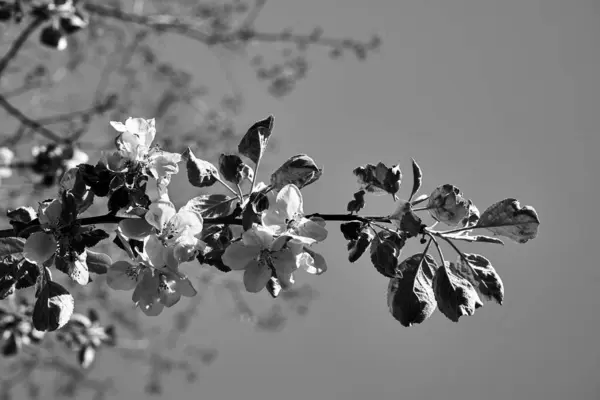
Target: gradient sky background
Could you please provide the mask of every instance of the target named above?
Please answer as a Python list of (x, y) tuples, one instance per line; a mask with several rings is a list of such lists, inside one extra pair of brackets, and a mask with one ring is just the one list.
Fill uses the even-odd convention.
[[(329, 224), (330, 238), (319, 249), (327, 259), (330, 271), (317, 278), (298, 273), (299, 284), (308, 282), (320, 292), (306, 316), (293, 319), (281, 333), (262, 333), (218, 310), (223, 297), (216, 289), (205, 292), (205, 303), (185, 339), (196, 344), (218, 347), (219, 356), (194, 385), (170, 376), (164, 396), (175, 399), (247, 400), (366, 399), (595, 399), (600, 395), (599, 298), (600, 271), (592, 245), (596, 243), (598, 180), (593, 172), (600, 170), (593, 153), (600, 149), (600, 3), (595, 0), (303, 0), (270, 1), (260, 18), (259, 25), (275, 30), (290, 26), (302, 31), (321, 24), (330, 35), (361, 37), (379, 33), (384, 47), (366, 62), (331, 62), (324, 54), (314, 53), (314, 71), (283, 101), (270, 98), (245, 63), (230, 57), (233, 73), (248, 102), (239, 123), (240, 131), (272, 112), (279, 149), (267, 157), (265, 166), (275, 167), (293, 154), (307, 153), (326, 169), (322, 179), (304, 190), (306, 212), (342, 212), (356, 189), (352, 168), (368, 162), (401, 163), (405, 178), (401, 197), (407, 197), (411, 187), (410, 158), (414, 157), (423, 168), (425, 194), (444, 182), (457, 185), (482, 211), (491, 203), (510, 196), (536, 208), (542, 221), (538, 238), (524, 245), (509, 242), (504, 246), (464, 244), (460, 248), (488, 256), (504, 281), (507, 296), (503, 307), (491, 303), (455, 325), (438, 311), (423, 325), (404, 329), (388, 312), (386, 301), (387, 280), (374, 271), (367, 256), (353, 265), (347, 261), (345, 242), (336, 223)], [(99, 374), (129, 371), (131, 378), (122, 381), (116, 398), (145, 398), (140, 389), (145, 371), (133, 371), (124, 360), (99, 365)], [(221, 67), (212, 56), (186, 50), (187, 42), (169, 49), (194, 70), (209, 72)], [(395, 208), (388, 196), (370, 198), (365, 213), (387, 215)], [(252, 296), (258, 307), (273, 304), (266, 293)], [(405, 250), (406, 257), (417, 250), (416, 246)], [(450, 249), (446, 249), (447, 258), (455, 259)]]

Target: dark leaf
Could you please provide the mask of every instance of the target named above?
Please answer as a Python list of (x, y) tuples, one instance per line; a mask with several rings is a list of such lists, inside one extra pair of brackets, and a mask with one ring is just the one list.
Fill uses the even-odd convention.
[(110, 195), (108, 202), (108, 208), (110, 212), (115, 213), (124, 208), (128, 206), (129, 202), (129, 191), (124, 185)]
[(356, 221), (353, 221), (340, 224), (340, 228), (343, 235), (346, 240), (358, 240), (361, 229), (363, 227), (364, 223)]
[(212, 164), (206, 161), (199, 159), (193, 154), (192, 150), (188, 147), (186, 151), (182, 155), (186, 162), (188, 180), (194, 187), (207, 187), (213, 185), (217, 180), (219, 173), (216, 167)]
[(54, 331), (66, 325), (73, 313), (74, 307), (74, 300), (70, 293), (63, 287), (56, 282), (48, 281), (41, 291), (34, 306), (33, 317), (33, 322), (34, 328), (40, 331)]
[(239, 153), (247, 157), (256, 164), (261, 159), (266, 147), (272, 131), (274, 119), (272, 115), (265, 119), (257, 122), (251, 126), (239, 143), (238, 148)]
[(371, 164), (356, 168), (353, 172), (357, 177), (362, 190), (371, 193), (377, 193), (386, 192), (395, 196), (400, 187), (402, 176), (401, 170), (398, 165), (388, 168), (384, 163), (380, 162), (376, 166)]
[(474, 287), (468, 280), (461, 276), (455, 264), (447, 262), (437, 270), (433, 280), (433, 286), (435, 295), (440, 311), (453, 322), (457, 322), (461, 316), (474, 314), (475, 310), (483, 306), (483, 305)]
[(400, 229), (406, 233), (408, 238), (414, 237), (419, 235), (423, 233), (423, 229), (427, 226), (423, 224), (421, 218), (416, 215), (414, 211), (410, 207), (403, 215), (400, 224)]
[(38, 278), (40, 274), (40, 270), (37, 265), (25, 260), (20, 266), (15, 288), (18, 290), (30, 287), (35, 285)]
[(406, 238), (385, 231), (381, 231), (374, 240), (370, 248), (371, 261), (378, 272), (384, 276), (389, 278), (393, 278), (399, 276), (399, 272), (398, 268), (400, 261), (401, 253), (405, 243)]
[(359, 190), (358, 192), (354, 193), (354, 199), (349, 202), (347, 206), (347, 211), (351, 213), (356, 213), (361, 210), (365, 206), (365, 202), (364, 198), (365, 192), (364, 190)]
[(222, 176), (228, 181), (233, 183), (238, 184), (242, 181), (243, 177), (241, 173), (244, 166), (245, 165), (243, 161), (238, 155), (232, 154), (221, 154), (219, 158), (219, 170)]
[(391, 313), (403, 326), (408, 327), (412, 325), (421, 323), (431, 316), (436, 309), (437, 305), (433, 288), (433, 279), (437, 266), (433, 258), (427, 254), (424, 258), (421, 254), (416, 254), (401, 263), (402, 276), (390, 279), (388, 290), (388, 305)]
[(95, 229), (81, 234), (83, 245), (87, 248), (93, 247), (97, 245), (101, 241), (108, 238), (110, 235), (102, 229)]
[(364, 253), (371, 243), (375, 236), (373, 230), (366, 226), (361, 229), (361, 231), (357, 240), (351, 240), (348, 244), (349, 255), (348, 258), (350, 262), (354, 262), (358, 260)]
[(293, 184), (300, 189), (319, 179), (322, 174), (322, 170), (316, 164), (309, 156), (302, 154), (294, 156), (289, 159), (271, 175), (270, 181), (271, 185), (274, 189), (279, 189), (288, 184)]

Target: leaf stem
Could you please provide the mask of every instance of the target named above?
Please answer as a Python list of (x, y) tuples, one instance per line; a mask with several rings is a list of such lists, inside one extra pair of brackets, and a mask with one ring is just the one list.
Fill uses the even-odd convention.
[(442, 265), (445, 265), (445, 259), (442, 251), (440, 246), (438, 242), (435, 238), (434, 234), (428, 231), (425, 231), (425, 232), (431, 239), (431, 241), (433, 241), (437, 249), (441, 259)]
[(214, 174), (215, 179), (220, 183), (227, 189), (235, 196), (239, 198), (239, 194), (225, 182), (221, 179), (219, 175)]

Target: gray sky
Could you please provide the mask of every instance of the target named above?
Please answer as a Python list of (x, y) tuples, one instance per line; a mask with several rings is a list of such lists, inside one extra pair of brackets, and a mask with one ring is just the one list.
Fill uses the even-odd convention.
[[(599, 148), (600, 104), (600, 3), (593, 0), (370, 0), (282, 0), (269, 2), (259, 23), (277, 30), (289, 26), (302, 30), (321, 24), (329, 34), (360, 37), (379, 32), (385, 42), (381, 51), (363, 64), (352, 59), (338, 64), (316, 54), (314, 70), (292, 95), (282, 101), (271, 99), (243, 65), (233, 69), (249, 101), (240, 126), (246, 126), (272, 112), (275, 116), (275, 134), (280, 139), (278, 152), (268, 156), (267, 165), (276, 166), (292, 154), (307, 153), (326, 168), (322, 179), (304, 190), (306, 212), (342, 212), (356, 189), (352, 168), (368, 162), (400, 163), (405, 173), (404, 198), (410, 192), (410, 156), (418, 161), (424, 172), (424, 193), (445, 182), (457, 185), (482, 210), (497, 200), (512, 196), (536, 208), (542, 221), (538, 238), (525, 245), (462, 245), (463, 250), (488, 256), (504, 281), (507, 296), (503, 307), (491, 303), (455, 325), (437, 311), (424, 325), (405, 329), (388, 314), (385, 296), (388, 282), (373, 269), (367, 257), (350, 265), (337, 223), (329, 225), (330, 237), (319, 249), (328, 260), (329, 272), (317, 278), (298, 273), (298, 283), (310, 282), (320, 293), (306, 316), (294, 319), (280, 334), (259, 333), (211, 307), (203, 307), (188, 340), (219, 348), (219, 359), (202, 371), (199, 383), (190, 386), (175, 376), (167, 387), (167, 397), (178, 399), (244, 399), (271, 400), (342, 399), (346, 400), (383, 399), (595, 399), (599, 394), (600, 351), (597, 344), (600, 298), (595, 292), (600, 280), (600, 273), (592, 246), (597, 242), (595, 201), (598, 197), (598, 163), (592, 158)], [(366, 213), (386, 215), (395, 208), (389, 197), (370, 198)], [(224, 298), (209, 290), (207, 301), (215, 305)], [(265, 292), (255, 296), (259, 305), (272, 304)], [(131, 378), (131, 398), (141, 390)], [(128, 388), (120, 388), (119, 398), (129, 398)], [(417, 251), (416, 246), (405, 250), (406, 257)], [(191, 65), (202, 66), (201, 60), (190, 60)], [(444, 250), (451, 260), (456, 256), (448, 249)]]

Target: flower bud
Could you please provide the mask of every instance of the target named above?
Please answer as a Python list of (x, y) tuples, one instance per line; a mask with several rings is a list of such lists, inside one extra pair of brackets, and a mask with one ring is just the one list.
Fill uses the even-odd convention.
[(51, 26), (46, 26), (41, 32), (40, 38), (40, 42), (44, 45), (61, 51), (67, 48), (68, 43), (65, 35), (58, 29)]
[(14, 154), (13, 151), (6, 147), (1, 147), (0, 150), (0, 166), (9, 166), (12, 162), (14, 158)]
[(323, 170), (317, 167), (316, 163), (308, 155), (301, 154), (290, 158), (271, 175), (271, 184), (275, 189), (279, 189), (288, 184), (294, 184), (300, 189), (319, 179)]

